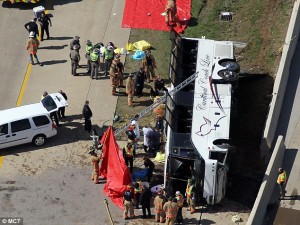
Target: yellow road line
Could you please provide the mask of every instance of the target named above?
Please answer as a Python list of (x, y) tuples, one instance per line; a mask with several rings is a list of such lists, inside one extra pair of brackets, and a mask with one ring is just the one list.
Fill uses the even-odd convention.
[(2, 156), (0, 156), (0, 170), (2, 166), (3, 165), (4, 157)]

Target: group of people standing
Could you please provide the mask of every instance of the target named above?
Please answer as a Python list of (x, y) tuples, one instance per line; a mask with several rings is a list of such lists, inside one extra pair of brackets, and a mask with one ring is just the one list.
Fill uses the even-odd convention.
[[(169, 225), (178, 224), (182, 224), (183, 220), (182, 209), (184, 205), (184, 197), (180, 191), (176, 191), (174, 196), (170, 195), (161, 187), (156, 194), (152, 193), (150, 188), (146, 185), (143, 185), (141, 181), (137, 180), (134, 184), (129, 184), (126, 191), (124, 193), (123, 202), (124, 206), (123, 217), (126, 220), (135, 218), (134, 208), (138, 209), (140, 203), (142, 207), (143, 219), (152, 217), (151, 210), (151, 204), (152, 202), (154, 207), (155, 221), (157, 222), (164, 223)], [(191, 203), (193, 197), (194, 187), (191, 181), (189, 179), (185, 195), (187, 197), (188, 209), (187, 209), (191, 214), (195, 213), (195, 208), (194, 203)]]
[[(40, 44), (39, 39), (42, 41), (44, 40), (44, 33), (46, 33), (47, 37), (47, 39), (50, 39), (49, 29), (49, 25), (52, 26), (52, 23), (50, 17), (44, 12), (42, 12), (40, 17), (39, 18), (35, 18), (24, 25), (25, 29), (29, 32), (29, 38), (26, 43), (26, 49), (28, 50), (30, 58), (30, 63), (34, 66), (34, 62), (33, 58), (35, 58), (37, 64), (42, 65), (39, 60), (37, 54), (38, 49)], [(39, 35), (39, 30), (37, 22), (39, 23), (41, 32)]]

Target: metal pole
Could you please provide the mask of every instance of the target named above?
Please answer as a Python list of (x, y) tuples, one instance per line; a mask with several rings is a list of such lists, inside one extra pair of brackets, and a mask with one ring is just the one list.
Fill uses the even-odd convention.
[(107, 199), (104, 199), (104, 202), (106, 205), (107, 210), (111, 224), (114, 225), (114, 224), (110, 211), (108, 206), (108, 202)]

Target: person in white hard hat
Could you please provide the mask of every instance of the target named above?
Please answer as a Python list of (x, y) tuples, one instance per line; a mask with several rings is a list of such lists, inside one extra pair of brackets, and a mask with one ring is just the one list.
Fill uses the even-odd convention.
[(38, 58), (37, 53), (38, 48), (40, 43), (39, 42), (37, 38), (36, 37), (35, 32), (31, 31), (29, 34), (29, 39), (28, 39), (26, 44), (26, 48), (28, 51), (30, 55), (29, 54), (30, 58), (31, 64), (34, 65), (33, 56), (36, 60), (37, 64), (41, 65)]

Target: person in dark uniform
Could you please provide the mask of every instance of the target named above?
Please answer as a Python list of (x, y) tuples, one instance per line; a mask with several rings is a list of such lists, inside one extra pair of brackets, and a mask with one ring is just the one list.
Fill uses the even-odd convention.
[(143, 67), (141, 67), (139, 71), (136, 73), (135, 78), (135, 95), (139, 97), (142, 96), (142, 93), (144, 86), (145, 79), (147, 79), (147, 77)]
[(49, 29), (49, 23), (51, 27), (52, 25), (52, 23), (50, 18), (43, 12), (42, 12), (41, 16), (38, 20), (40, 24), (41, 28), (41, 41), (43, 41), (44, 37), (44, 32), (46, 32), (47, 38), (48, 39), (50, 38)]
[(37, 37), (39, 34), (38, 26), (36, 22), (37, 20), (37, 18), (34, 18), (34, 19), (30, 21), (24, 25), (25, 29), (30, 33), (30, 32), (34, 32)]
[(152, 195), (151, 190), (147, 187), (149, 186), (144, 185), (143, 188), (143, 190), (141, 194), (140, 201), (140, 202), (142, 206), (142, 210), (143, 214), (142, 218), (146, 218), (147, 217), (146, 215), (146, 211), (147, 209), (148, 217), (149, 218), (151, 218), (151, 213), (150, 206)]
[[(59, 118), (65, 118), (65, 107), (60, 107), (58, 110), (58, 114)], [(66, 93), (65, 93), (61, 90), (59, 90), (59, 93), (63, 96), (66, 101), (68, 100)]]
[(92, 126), (91, 122), (92, 112), (89, 106), (89, 101), (85, 101), (85, 102), (82, 112), (83, 115), (85, 120), (85, 130), (89, 132), (90, 134), (91, 132)]
[(150, 170), (148, 170), (147, 179), (149, 180), (147, 180), (150, 184), (151, 180), (152, 176), (153, 176), (153, 172), (155, 168), (155, 164), (147, 157), (146, 156), (143, 158), (144, 162), (144, 166)]
[(78, 46), (77, 44), (73, 46), (73, 48), (70, 53), (71, 65), (71, 73), (73, 76), (77, 75), (76, 71), (78, 66), (79, 66), (80, 56), (79, 51), (78, 53), (79, 45)]

